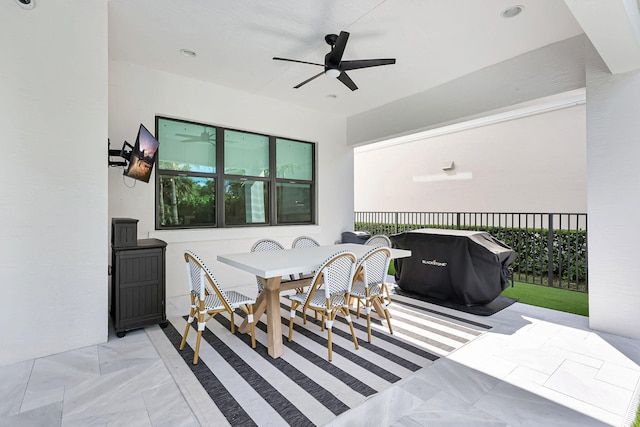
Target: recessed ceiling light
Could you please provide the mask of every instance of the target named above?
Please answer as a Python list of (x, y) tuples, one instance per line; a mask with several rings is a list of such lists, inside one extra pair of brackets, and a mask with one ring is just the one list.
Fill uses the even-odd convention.
[(183, 55), (187, 57), (195, 57), (196, 55), (196, 53), (194, 51), (186, 49), (181, 49), (180, 52)]
[(325, 96), (328, 98), (334, 99), (337, 98), (337, 95), (333, 94), (329, 94)]
[(520, 5), (516, 5), (502, 11), (500, 15), (504, 18), (510, 18), (514, 17), (518, 15), (523, 11), (524, 7), (524, 6)]
[(35, 6), (35, 0), (16, 0), (19, 6), (20, 6), (25, 9), (33, 9)]

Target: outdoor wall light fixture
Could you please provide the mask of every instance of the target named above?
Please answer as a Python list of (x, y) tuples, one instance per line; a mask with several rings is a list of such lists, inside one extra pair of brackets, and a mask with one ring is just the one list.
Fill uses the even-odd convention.
[(443, 172), (444, 171), (449, 171), (454, 170), (455, 167), (454, 162), (455, 161), (451, 161), (447, 163), (442, 167)]

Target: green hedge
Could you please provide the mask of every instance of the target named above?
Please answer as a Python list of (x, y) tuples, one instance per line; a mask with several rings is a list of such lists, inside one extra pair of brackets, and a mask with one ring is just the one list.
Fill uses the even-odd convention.
[[(548, 229), (527, 229), (503, 227), (467, 227), (461, 226), (461, 230), (486, 231), (513, 249), (516, 253), (516, 259), (512, 265), (516, 280), (531, 283), (548, 285)], [(552, 262), (553, 286), (556, 287), (587, 292), (587, 243), (586, 230), (554, 230), (552, 242)], [(396, 233), (395, 224), (356, 222), (355, 231), (369, 231), (371, 235), (382, 234), (389, 236)], [(453, 226), (398, 224), (397, 233), (423, 228), (455, 229)]]

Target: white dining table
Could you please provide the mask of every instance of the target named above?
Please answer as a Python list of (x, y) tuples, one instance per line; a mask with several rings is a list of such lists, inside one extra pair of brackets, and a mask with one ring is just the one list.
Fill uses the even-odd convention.
[[(282, 340), (282, 329), (280, 311), (280, 291), (304, 286), (310, 283), (310, 279), (281, 283), (283, 277), (287, 277), (293, 274), (315, 271), (324, 261), (337, 252), (344, 251), (352, 252), (359, 259), (374, 247), (351, 243), (342, 244), (259, 252), (252, 252), (218, 255), (216, 260), (255, 275), (261, 279), (264, 285), (264, 289), (258, 297), (254, 306), (254, 317), (257, 321), (266, 311), (267, 319), (268, 354), (274, 358), (280, 357), (283, 353)], [(391, 258), (401, 258), (411, 256), (411, 250), (389, 248), (391, 252)], [(246, 318), (238, 330), (242, 333), (248, 332), (249, 328)]]

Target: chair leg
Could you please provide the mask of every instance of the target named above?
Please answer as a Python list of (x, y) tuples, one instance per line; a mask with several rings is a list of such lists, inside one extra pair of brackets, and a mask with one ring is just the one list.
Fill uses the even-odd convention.
[(360, 298), (357, 298), (357, 302), (356, 317), (357, 318), (359, 319), (360, 317), (360, 306), (361, 302)]
[(288, 341), (290, 342), (292, 341), (293, 325), (296, 313), (296, 309), (299, 304), (294, 301), (292, 301), (289, 323), (289, 328)]
[(367, 329), (368, 341), (370, 344), (371, 340), (371, 304), (372, 306), (370, 299), (367, 299), (365, 308), (365, 312), (367, 317)]
[(190, 294), (191, 298), (191, 306), (189, 315), (181, 343), (179, 349), (183, 350), (185, 346), (188, 333), (191, 327), (191, 325), (195, 317), (197, 311), (196, 308), (195, 303), (195, 299), (193, 294)]
[(383, 307), (384, 307), (384, 312), (387, 322), (389, 328), (390, 334), (394, 334), (393, 333), (388, 306), (386, 303)]
[[(328, 336), (327, 340), (328, 352), (328, 361), (332, 362), (332, 327), (333, 319), (335, 316), (335, 311), (328, 313), (328, 319), (326, 322), (326, 327)], [(323, 325), (326, 317), (324, 312), (323, 315)], [(333, 317), (332, 315), (333, 312)]]
[(253, 306), (252, 304), (248, 304), (247, 308), (248, 312), (248, 322), (249, 320), (251, 330), (252, 348), (256, 348), (255, 329), (255, 320), (253, 314)]
[(233, 308), (230, 313), (230, 329), (232, 334), (235, 334), (235, 324), (234, 313)]
[(204, 316), (204, 309), (198, 311), (198, 330), (196, 342), (196, 347), (195, 347), (193, 363), (194, 365), (198, 363), (199, 353), (200, 344), (203, 330), (204, 330), (205, 325)]
[[(352, 336), (355, 349), (359, 349), (359, 348), (355, 331), (351, 318), (348, 307), (342, 307), (341, 310), (342, 310), (345, 317), (345, 320), (348, 322)], [(335, 313), (334, 316), (335, 318)]]

